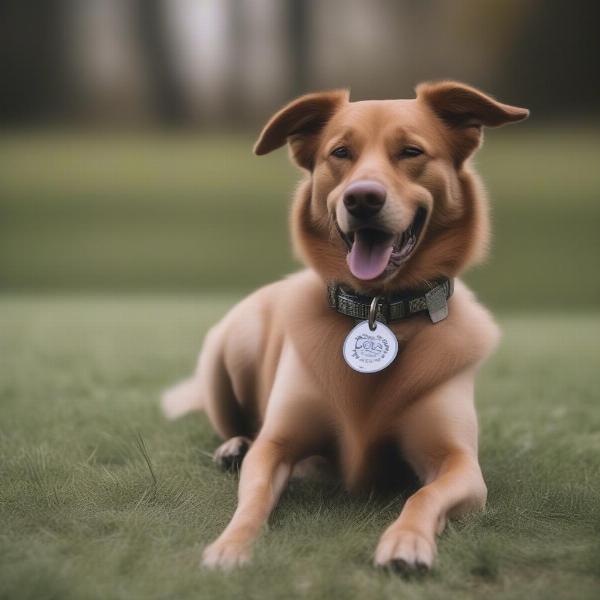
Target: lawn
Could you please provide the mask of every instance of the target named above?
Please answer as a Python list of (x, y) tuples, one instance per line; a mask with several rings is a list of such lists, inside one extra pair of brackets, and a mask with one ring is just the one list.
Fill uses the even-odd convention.
[(482, 433), (481, 460), (489, 488), (489, 504), (483, 513), (452, 524), (440, 539), (439, 560), (430, 576), (408, 581), (373, 568), (370, 561), (379, 535), (400, 510), (402, 497), (349, 497), (338, 487), (293, 482), (257, 545), (254, 564), (228, 576), (199, 569), (200, 549), (224, 527), (235, 505), (236, 476), (217, 472), (209, 456), (218, 441), (201, 415), (192, 415), (174, 424), (163, 421), (156, 403), (161, 389), (191, 369), (205, 329), (233, 303), (238, 295), (3, 295), (0, 299), (0, 599), (42, 599), (302, 598), (597, 598), (600, 591), (600, 420), (597, 391), (600, 315), (594, 312), (511, 314), (502, 317), (504, 344), (480, 376), (478, 402)]
[(226, 576), (198, 569), (202, 547), (224, 527), (235, 506), (236, 476), (218, 473), (209, 458), (218, 441), (201, 416), (193, 415), (173, 424), (164, 422), (156, 406), (160, 390), (191, 370), (205, 330), (244, 292), (294, 269), (285, 220), (297, 174), (282, 151), (261, 159), (251, 156), (252, 135), (205, 135), (38, 133), (5, 134), (0, 141), (0, 598), (14, 599), (305, 598), (583, 598), (600, 597), (600, 416), (597, 399), (600, 312), (600, 239), (597, 234), (600, 217), (600, 139), (597, 128), (530, 124), (490, 132), (476, 162), (492, 195), (495, 236), (489, 264), (467, 275), (479, 295), (501, 314), (505, 337), (501, 349), (481, 375), (478, 398), (482, 435), (481, 458), (490, 493), (487, 511), (450, 526), (441, 539), (436, 570), (425, 579), (408, 581), (374, 570), (370, 561), (379, 535), (401, 508), (403, 497), (351, 497), (335, 486), (293, 482), (257, 546), (254, 566)]
[[(0, 290), (157, 290), (191, 291), (228, 290), (236, 294), (277, 278), (295, 268), (289, 248), (286, 220), (290, 196), (300, 173), (290, 166), (284, 149), (262, 158), (252, 156), (252, 135), (101, 135), (33, 134), (5, 135), (0, 140)], [(503, 310), (579, 307), (589, 310), (600, 304), (600, 278), (590, 276), (600, 270), (600, 201), (600, 137), (598, 127), (549, 126), (542, 128), (526, 124), (488, 132), (475, 161), (491, 193), (494, 221), (494, 240), (489, 264), (469, 274), (469, 279), (487, 303)]]

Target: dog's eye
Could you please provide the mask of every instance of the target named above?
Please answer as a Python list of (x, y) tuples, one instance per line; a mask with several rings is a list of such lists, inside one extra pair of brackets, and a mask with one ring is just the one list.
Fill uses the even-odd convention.
[(419, 156), (423, 154), (424, 152), (423, 150), (415, 146), (406, 146), (401, 152), (401, 157), (404, 158), (410, 158)]
[(350, 157), (350, 152), (348, 148), (344, 146), (339, 146), (334, 149), (331, 153), (331, 155), (337, 158), (344, 159), (346, 159)]

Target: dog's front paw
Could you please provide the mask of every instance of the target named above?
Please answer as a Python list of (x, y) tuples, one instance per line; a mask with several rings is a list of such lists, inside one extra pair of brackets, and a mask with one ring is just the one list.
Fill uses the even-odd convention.
[(204, 549), (201, 565), (210, 569), (216, 569), (229, 570), (243, 565), (249, 562), (251, 557), (251, 551), (248, 543), (233, 539), (228, 540), (219, 538)]
[(430, 569), (433, 563), (436, 551), (435, 541), (430, 539), (419, 533), (411, 530), (390, 527), (382, 536), (377, 547), (374, 561), (376, 566), (389, 568), (402, 574), (407, 575), (418, 572), (424, 572)]

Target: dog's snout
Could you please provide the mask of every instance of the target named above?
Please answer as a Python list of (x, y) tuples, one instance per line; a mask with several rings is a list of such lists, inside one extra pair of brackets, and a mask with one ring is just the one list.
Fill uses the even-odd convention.
[(345, 206), (350, 214), (359, 219), (367, 219), (372, 217), (378, 213), (382, 208), (386, 199), (386, 190), (383, 185), (375, 181), (369, 180), (360, 180), (354, 182), (348, 186), (344, 193), (343, 200)]

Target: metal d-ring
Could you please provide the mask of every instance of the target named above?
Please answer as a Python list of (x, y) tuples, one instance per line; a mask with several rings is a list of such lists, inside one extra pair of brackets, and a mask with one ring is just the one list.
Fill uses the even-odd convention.
[(373, 331), (377, 328), (376, 322), (376, 315), (377, 309), (381, 296), (375, 296), (372, 301), (369, 309), (368, 324), (370, 330)]

